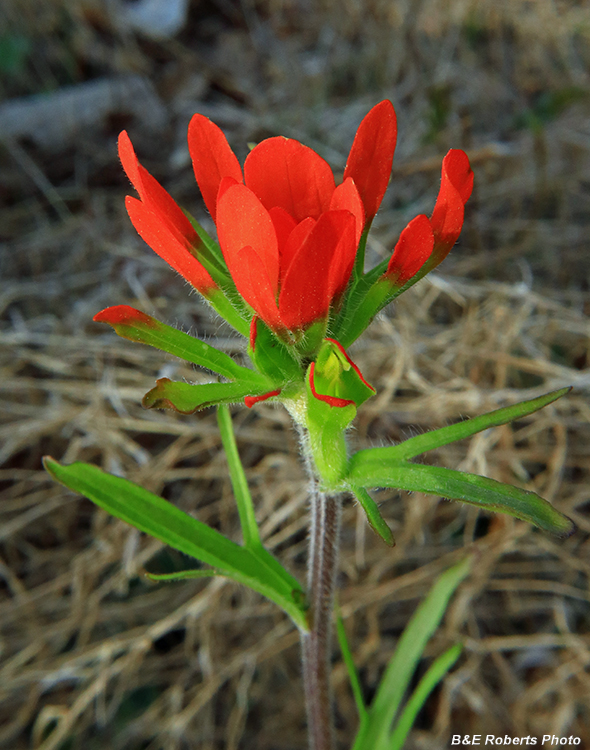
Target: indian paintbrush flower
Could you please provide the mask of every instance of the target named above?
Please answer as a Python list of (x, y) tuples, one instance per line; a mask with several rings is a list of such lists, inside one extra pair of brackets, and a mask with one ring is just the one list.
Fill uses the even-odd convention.
[[(466, 154), (454, 149), (443, 160), (441, 188), (431, 217), (418, 216), (405, 227), (386, 266), (378, 273), (364, 273), (364, 245), (369, 228), (383, 198), (390, 177), (397, 134), (396, 116), (391, 102), (385, 99), (370, 110), (358, 128), (339, 185), (328, 163), (313, 150), (295, 140), (279, 136), (265, 139), (251, 150), (242, 167), (220, 128), (204, 116), (196, 113), (189, 124), (188, 143), (196, 180), (217, 230), (218, 246), (139, 162), (126, 131), (119, 137), (119, 153), (124, 169), (140, 196), (125, 199), (129, 215), (140, 236), (245, 336), (249, 329), (249, 355), (256, 369), (267, 378), (268, 389), (245, 396), (248, 407), (263, 399), (305, 391), (303, 382), (307, 370), (309, 398), (322, 400), (331, 407), (344, 408), (347, 399), (336, 394), (345, 382), (335, 383), (333, 393), (316, 391), (314, 377), (322, 384), (320, 361), (330, 341), (331, 360), (342, 363), (341, 376), (348, 379), (347, 355), (341, 344), (348, 346), (391, 299), (441, 262), (459, 236), (463, 221), (463, 207), (471, 192), (473, 177)], [(109, 322), (109, 311), (103, 311), (96, 319)]]
[[(327, 750), (332, 746), (329, 680), (330, 633), (339, 539), (340, 493), (352, 493), (364, 509), (371, 526), (387, 544), (394, 545), (393, 536), (369, 490), (384, 487), (423, 492), (466, 502), (485, 510), (502, 511), (563, 536), (573, 532), (573, 523), (536, 494), (468, 473), (414, 462), (420, 454), (530, 414), (566, 394), (568, 388), (410, 438), (399, 444), (350, 452), (345, 435), (359, 407), (376, 393), (346, 351), (382, 308), (441, 262), (457, 240), (463, 224), (464, 206), (472, 191), (473, 175), (466, 154), (452, 149), (443, 160), (440, 191), (431, 216), (416, 216), (403, 230), (390, 258), (364, 273), (364, 253), (368, 230), (387, 189), (396, 141), (396, 119), (392, 104), (383, 100), (367, 114), (358, 129), (339, 185), (325, 159), (296, 140), (274, 136), (253, 147), (242, 168), (221, 130), (201, 114), (191, 120), (188, 139), (196, 179), (217, 230), (219, 245), (182, 209), (138, 161), (126, 132), (119, 137), (119, 153), (125, 170), (140, 196), (126, 199), (130, 219), (143, 239), (209, 301), (216, 311), (249, 340), (247, 352), (253, 367), (244, 367), (227, 353), (123, 304), (96, 314), (95, 320), (109, 323), (121, 337), (153, 346), (217, 374), (218, 379), (198, 385), (161, 378), (142, 400), (146, 407), (173, 408), (185, 415), (216, 404), (221, 438), (226, 451), (243, 534), (242, 546), (139, 486), (79, 462), (66, 468), (47, 458), (47, 469), (62, 483), (81, 492), (118, 517), (210, 566), (211, 571), (185, 571), (164, 578), (222, 574), (263, 594), (283, 608), (301, 628), (310, 746)], [(290, 412), (299, 429), (311, 490), (307, 597), (302, 587), (263, 546), (226, 404), (242, 400), (249, 407), (268, 399), (279, 399)], [(381, 688), (372, 707), (365, 709), (354, 748), (386, 746), (396, 706), (382, 719)], [(462, 566), (453, 573), (457, 584), (469, 567)], [(386, 685), (398, 660), (397, 654), (384, 677)], [(409, 643), (421, 627), (415, 624)], [(437, 603), (447, 595), (436, 591)]]

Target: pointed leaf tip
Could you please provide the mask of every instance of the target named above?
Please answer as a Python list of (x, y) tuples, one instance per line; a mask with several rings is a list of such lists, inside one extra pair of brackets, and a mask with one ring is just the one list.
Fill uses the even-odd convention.
[(128, 305), (117, 305), (105, 309), (97, 313), (93, 318), (93, 322), (103, 322), (115, 327), (119, 325), (126, 326), (144, 326), (155, 329), (158, 328), (158, 321), (146, 314)]

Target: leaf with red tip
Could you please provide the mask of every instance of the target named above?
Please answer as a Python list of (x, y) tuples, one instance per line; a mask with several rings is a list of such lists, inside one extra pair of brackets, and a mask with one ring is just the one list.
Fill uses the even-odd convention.
[(204, 267), (189, 251), (186, 247), (161, 219), (158, 215), (152, 212), (146, 204), (134, 198), (127, 196), (125, 203), (130, 218), (135, 228), (144, 241), (166, 262), (206, 297), (210, 290), (215, 289), (216, 285), (209, 273)]
[[(171, 409), (183, 414), (191, 414), (216, 404), (228, 404), (241, 402), (243, 398), (253, 393), (252, 384), (248, 382), (192, 384), (171, 381), (167, 378), (157, 379), (156, 386), (146, 393), (142, 401), (144, 408), (152, 408)], [(268, 386), (259, 388), (261, 393), (265, 391)]]
[(464, 205), (472, 193), (474, 175), (470, 166), (468, 156), (461, 150), (455, 149), (449, 151), (443, 161), (441, 183), (438, 197), (430, 220), (434, 231), (435, 245), (433, 256), (435, 266), (444, 259), (459, 237), (463, 225), (464, 215)]
[(418, 273), (431, 254), (434, 246), (434, 236), (430, 220), (424, 215), (419, 215), (408, 224), (402, 232), (389, 262), (385, 276), (396, 287), (401, 287), (414, 276)]
[(353, 178), (364, 205), (367, 223), (371, 221), (377, 212), (389, 182), (397, 136), (397, 124), (395, 112), (392, 103), (388, 100), (384, 100), (371, 109), (362, 121), (357, 131), (347, 162), (344, 174), (344, 181), (349, 177)]
[(229, 356), (197, 338), (171, 327), (146, 314), (127, 305), (118, 305), (101, 311), (94, 316), (93, 321), (110, 324), (117, 334), (123, 338), (151, 346), (215, 372), (229, 379), (255, 383), (264, 387), (267, 379), (257, 373), (239, 365)]
[(331, 338), (325, 338), (315, 362), (310, 365), (309, 384), (314, 397), (334, 407), (344, 407), (353, 403), (357, 408), (376, 393), (376, 389), (366, 381), (360, 370), (339, 342)]
[(196, 113), (190, 121), (188, 132), (188, 144), (195, 176), (204, 201), (214, 221), (216, 221), (216, 204), (220, 185), (224, 177), (232, 177), (239, 183), (243, 182), (242, 171), (240, 165), (225, 136), (219, 127), (202, 115)]
[(321, 215), (289, 266), (279, 297), (279, 307), (281, 319), (287, 328), (294, 329), (303, 327), (327, 315), (331, 300), (331, 267), (334, 263), (339, 267), (343, 265), (342, 258), (347, 260), (350, 255), (354, 260), (355, 244), (355, 218), (349, 211), (329, 211)]
[(244, 398), (244, 402), (247, 407), (251, 408), (257, 403), (265, 401), (273, 397), (277, 396), (281, 393), (281, 389), (277, 389), (257, 396), (247, 396)]
[(264, 140), (253, 149), (246, 159), (244, 166), (245, 184), (254, 191), (268, 210), (276, 206), (283, 207), (298, 223), (309, 216), (317, 219), (321, 213), (327, 210), (335, 187), (333, 173), (327, 162), (314, 151), (295, 140), (282, 137), (275, 137)]
[(273, 222), (268, 212), (256, 195), (247, 186), (236, 184), (228, 188), (218, 201), (217, 224), (219, 241), (230, 272), (239, 291), (240, 289), (240, 277), (245, 270), (237, 261), (238, 255), (244, 247), (248, 246), (254, 249), (264, 268), (274, 297), (278, 290), (279, 267), (278, 244)]

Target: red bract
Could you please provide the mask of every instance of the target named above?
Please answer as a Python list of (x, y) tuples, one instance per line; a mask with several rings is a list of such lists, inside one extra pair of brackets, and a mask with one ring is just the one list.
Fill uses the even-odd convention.
[(351, 274), (361, 234), (378, 209), (389, 180), (396, 136), (396, 121), (392, 103), (385, 100), (372, 109), (360, 125), (351, 150), (342, 184), (337, 186), (328, 163), (311, 149), (292, 139), (276, 137), (263, 141), (252, 150), (245, 161), (243, 178), (238, 162), (221, 130), (203, 115), (195, 115), (190, 123), (188, 139), (195, 175), (205, 202), (217, 226), (219, 241), (230, 273), (239, 292), (260, 318), (276, 331), (303, 329), (315, 321), (326, 317), (345, 289)]
[(429, 219), (424, 215), (420, 215), (411, 221), (402, 232), (390, 260), (385, 276), (397, 287), (401, 287), (415, 275), (428, 260), (429, 270), (437, 265), (444, 259), (459, 237), (464, 219), (464, 206), (472, 192), (474, 178), (467, 155), (461, 150), (455, 149), (449, 151), (443, 160), (441, 185), (433, 213)]
[(196, 232), (180, 208), (167, 192), (139, 163), (128, 135), (124, 130), (119, 137), (119, 155), (126, 174), (139, 194), (140, 200), (127, 195), (126, 206), (133, 225), (144, 240), (155, 252), (206, 297), (216, 286), (210, 275), (192, 253), (196, 252), (201, 242)]

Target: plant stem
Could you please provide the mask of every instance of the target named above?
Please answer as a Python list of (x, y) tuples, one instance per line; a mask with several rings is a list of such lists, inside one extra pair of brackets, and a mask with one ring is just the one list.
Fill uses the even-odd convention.
[(337, 574), (341, 508), (341, 498), (337, 495), (327, 495), (318, 491), (315, 479), (312, 479), (310, 535), (308, 569), (308, 590), (311, 630), (302, 634), (302, 648), (303, 672), (310, 750), (334, 750), (334, 733), (330, 678), (331, 634), (335, 584)]

